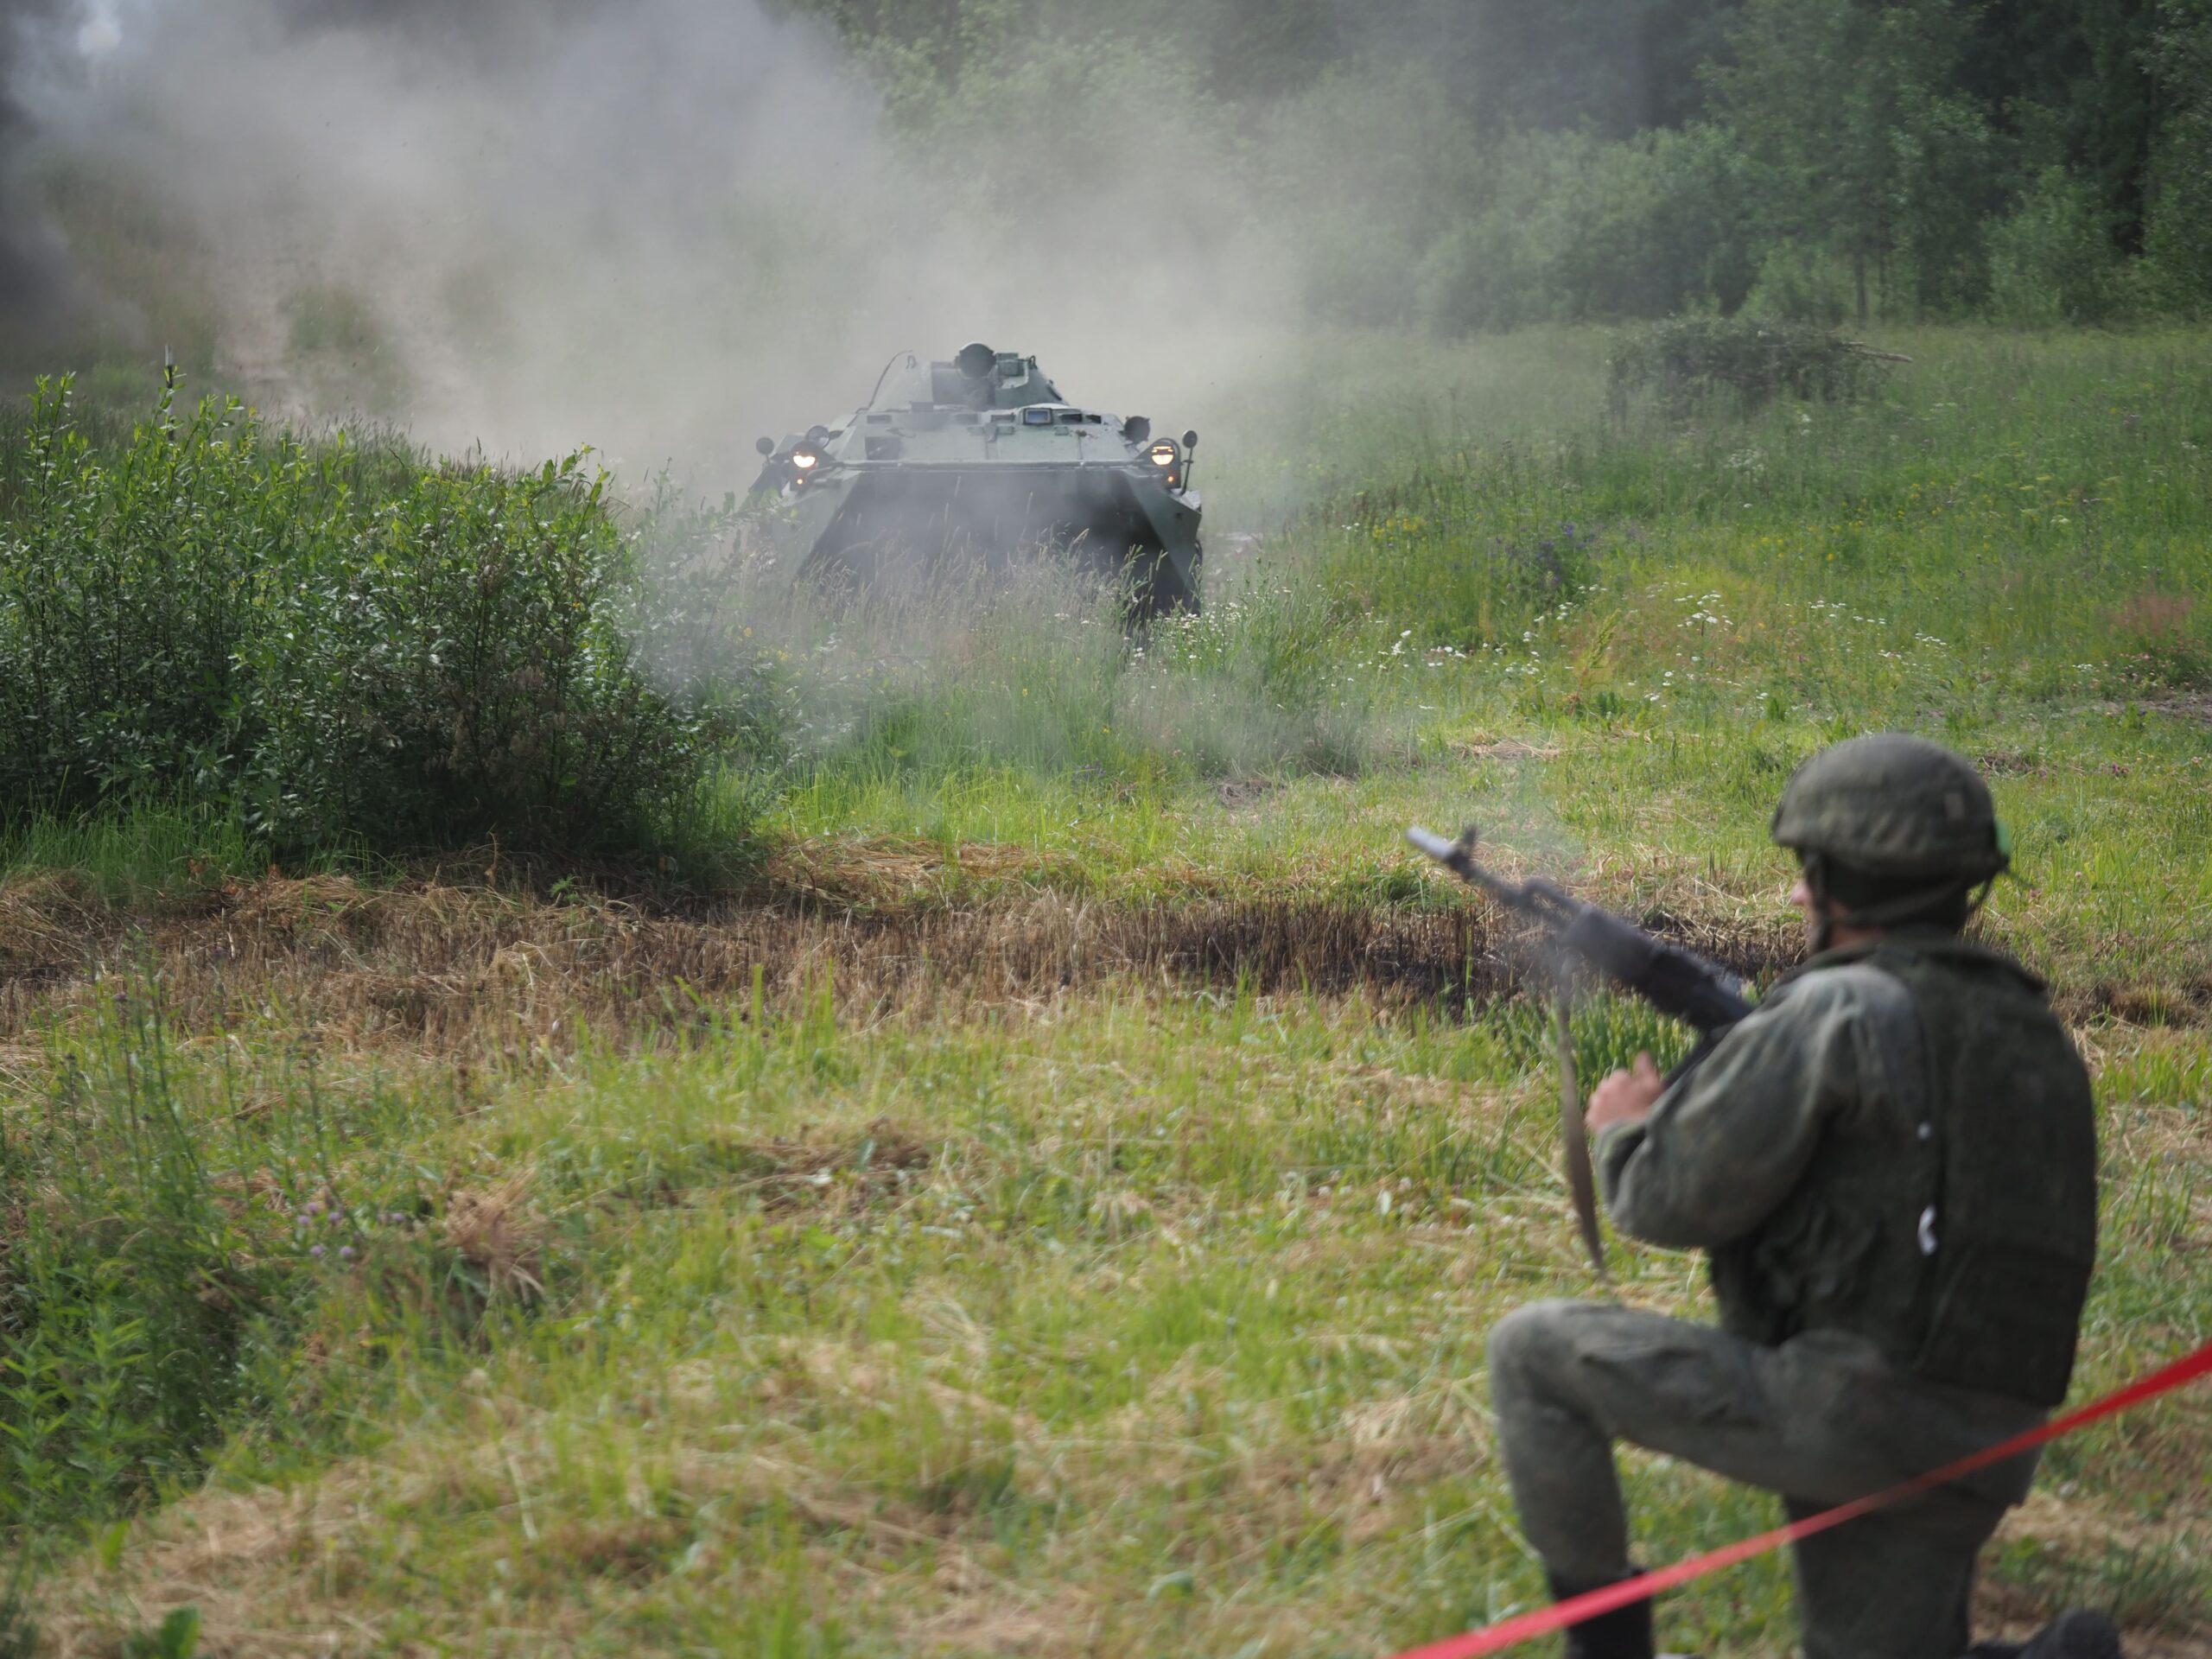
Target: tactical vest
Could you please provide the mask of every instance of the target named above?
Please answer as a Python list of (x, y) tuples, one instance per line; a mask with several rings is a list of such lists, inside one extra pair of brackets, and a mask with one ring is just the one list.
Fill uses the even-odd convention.
[[(1796, 1192), (1749, 1238), (1713, 1254), (1714, 1284), (1731, 1326), (1775, 1342), (1803, 1329), (1842, 1328), (1871, 1338), (1894, 1363), (1928, 1381), (1998, 1394), (2044, 1408), (2059, 1404), (2068, 1388), (2096, 1244), (2096, 1154), (2093, 1101), (2087, 1071), (2033, 977), (2008, 958), (1935, 931), (1907, 930), (1816, 958), (1810, 969), (1860, 962), (1900, 982), (1910, 993), (1920, 1032), (1925, 1118), (1910, 1150), (1846, 1140), (1817, 1159)], [(1792, 1283), (1787, 1263), (1805, 1238), (1819, 1242), (1815, 1260), (1858, 1262), (1854, 1268)], [(1871, 1234), (1862, 1243), (1835, 1236), (1856, 1218)]]

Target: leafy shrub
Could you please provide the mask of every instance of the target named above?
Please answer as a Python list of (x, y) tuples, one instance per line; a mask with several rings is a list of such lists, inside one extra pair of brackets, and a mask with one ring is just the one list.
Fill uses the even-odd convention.
[(109, 464), (70, 421), (64, 387), (43, 386), (8, 469), (16, 520), (0, 547), (0, 795), (16, 800), (76, 798), (191, 777), (224, 747), (236, 702), (235, 657), (264, 583), (293, 558), (306, 477), (289, 449), (254, 465), (223, 410), (211, 405), (181, 429), (164, 421), (147, 427)]
[(2012, 214), (1993, 227), (1990, 237), (1992, 309), (2003, 320), (2026, 324), (2101, 321), (2114, 315), (2123, 297), (2122, 267), (2092, 188), (2059, 168), (2044, 170)]
[(1716, 395), (1729, 396), (1745, 407), (1756, 407), (1783, 394), (1808, 400), (1840, 401), (1861, 397), (1879, 381), (1881, 358), (1867, 347), (1815, 325), (1743, 317), (1686, 316), (1620, 334), (1607, 359), (1610, 397), (1618, 413), (1639, 392), (1655, 393), (1663, 405), (1678, 410)]
[(13, 520), (0, 530), (0, 799), (80, 811), (121, 795), (188, 791), (234, 801), (251, 827), (285, 848), (353, 842), (391, 849), (485, 837), (584, 850), (638, 843), (667, 828), (696, 795), (734, 726), (728, 702), (710, 675), (665, 690), (648, 682), (639, 644), (678, 624), (657, 606), (635, 550), (577, 455), (518, 474), (480, 465), (432, 467), (397, 445), (303, 444), (265, 431), (237, 404), (211, 400), (181, 419), (168, 406), (111, 451), (75, 429), (65, 384), (41, 386), (29, 420), (0, 464), (0, 497)]
[(602, 509), (600, 484), (582, 479), (575, 457), (515, 478), (477, 468), (429, 474), (300, 573), (303, 580), (268, 599), (266, 621), (248, 649), (260, 735), (245, 783), (257, 813), (285, 838), (324, 842), (354, 833), (399, 843), (501, 832), (534, 842), (584, 848), (623, 836), (638, 809), (673, 804), (694, 782), (713, 739), (713, 721), (677, 709), (639, 677), (626, 624), (635, 587), (626, 541)]
[(1753, 318), (1834, 328), (1848, 316), (1853, 302), (1853, 277), (1847, 261), (1833, 251), (1785, 238), (1769, 247), (1760, 258), (1755, 279), (1745, 299), (1745, 313)]

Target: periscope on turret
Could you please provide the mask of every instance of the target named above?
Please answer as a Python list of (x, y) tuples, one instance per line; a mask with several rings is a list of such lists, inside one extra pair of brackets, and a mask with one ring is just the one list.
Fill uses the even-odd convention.
[(903, 352), (887, 364), (868, 402), (838, 422), (757, 443), (764, 461), (753, 495), (772, 505), (769, 535), (794, 552), (801, 574), (860, 588), (961, 563), (1001, 572), (1017, 555), (1042, 549), (1127, 590), (1132, 613), (1142, 617), (1198, 607), (1201, 499), (1190, 486), (1197, 433), (1154, 439), (1149, 420), (1092, 410), (1068, 401), (1031, 356), (997, 352), (978, 341), (946, 361), (925, 361)]

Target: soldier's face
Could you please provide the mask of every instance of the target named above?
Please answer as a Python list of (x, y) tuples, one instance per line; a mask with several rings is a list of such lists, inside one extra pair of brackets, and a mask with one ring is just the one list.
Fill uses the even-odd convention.
[[(1805, 919), (1808, 948), (1832, 947), (1844, 945), (1876, 936), (1876, 931), (1850, 927), (1845, 920), (1849, 912), (1837, 902), (1829, 899), (1825, 906), (1816, 901), (1806, 880), (1801, 874), (1789, 893), (1789, 901)], [(1827, 939), (1824, 942), (1821, 936), (1823, 912), (1829, 925)]]
[[(1821, 906), (1815, 899), (1806, 879), (1801, 874), (1791, 887), (1788, 901), (1800, 912), (1805, 921), (1808, 947), (1817, 947), (1820, 944), (1819, 933)], [(1836, 908), (1832, 904), (1828, 907), (1832, 913)]]

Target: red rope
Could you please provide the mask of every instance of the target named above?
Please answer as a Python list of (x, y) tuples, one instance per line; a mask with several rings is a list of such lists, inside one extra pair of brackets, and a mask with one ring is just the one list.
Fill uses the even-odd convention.
[(2212, 1375), (2212, 1342), (2192, 1353), (2120, 1389), (2012, 1439), (1889, 1488), (1724, 1548), (1465, 1634), (1403, 1651), (1392, 1659), (1471, 1659), (1595, 1617), (1823, 1531), (2026, 1452), (2088, 1424)]

